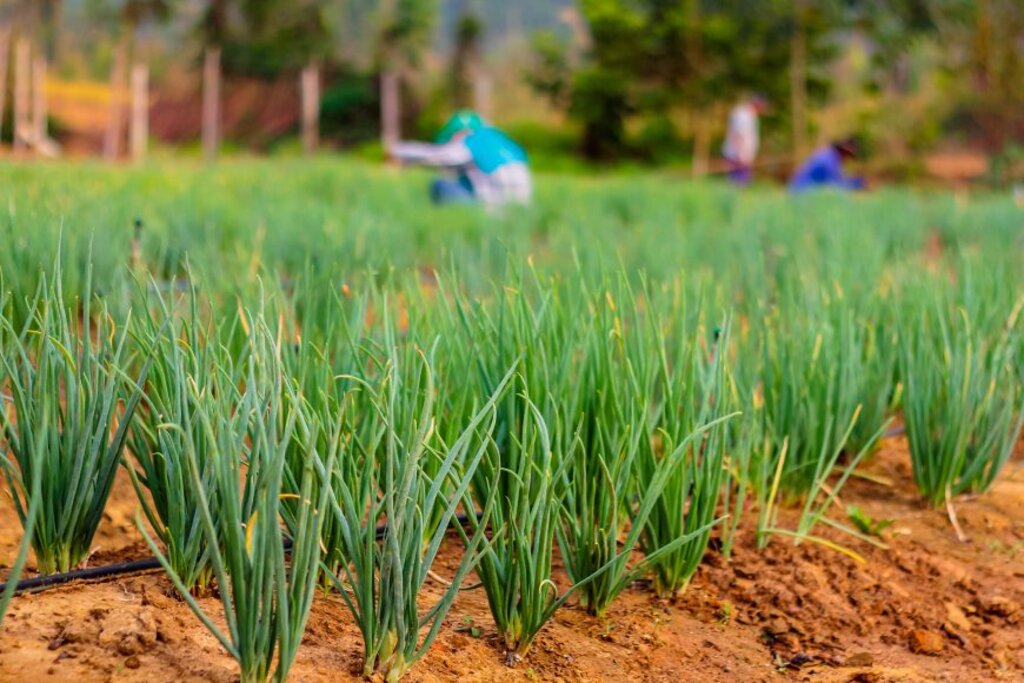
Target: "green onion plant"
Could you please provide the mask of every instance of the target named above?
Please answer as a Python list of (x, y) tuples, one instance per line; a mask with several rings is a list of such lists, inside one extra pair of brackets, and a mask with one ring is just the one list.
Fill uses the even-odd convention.
[(999, 336), (983, 335), (973, 326), (969, 314), (962, 308), (949, 318), (939, 312), (924, 311), (918, 320), (907, 323), (901, 342), (900, 366), (904, 385), (904, 416), (916, 484), (927, 501), (934, 505), (949, 502), (956, 494), (987, 491), (1009, 459), (1018, 440), (1024, 418), (1024, 398), (1016, 362), (1016, 318), (1020, 308), (1016, 307)]
[(236, 402), (240, 378), (232, 378), (233, 364), (219, 346), (214, 329), (200, 320), (198, 295), (193, 288), (188, 297), (188, 308), (178, 324), (165, 297), (157, 297), (151, 310), (135, 317), (134, 342), (153, 359), (142, 400), (130, 432), (126, 466), (146, 520), (164, 546), (166, 556), (175, 574), (196, 596), (206, 593), (213, 578), (213, 570), (196, 487), (192, 485), (190, 456), (192, 452), (206, 498), (206, 503), (215, 517), (218, 503), (208, 433), (200, 417), (208, 402)]
[(9, 344), (2, 357), (12, 409), (0, 411), (0, 425), (14, 464), (3, 468), (23, 527), (31, 518), (32, 497), (28, 492), (39, 483), (41, 507), (30, 535), (39, 573), (66, 572), (86, 561), (120, 462), (133, 414), (140, 400), (148, 362), (142, 364), (139, 377), (131, 381), (122, 369), (130, 364), (127, 326), (117, 327), (102, 305), (96, 313), (87, 275), (81, 300), (70, 303), (64, 299), (59, 262), (52, 277), (40, 287), (30, 307), (31, 315), (23, 327), (15, 330), (6, 318), (1, 322), (7, 329)]
[[(282, 376), (280, 356), (281, 339), (273, 337), (262, 318), (251, 316), (250, 353), (245, 360), (244, 389), (235, 401), (225, 385), (232, 379), (219, 375), (210, 379), (216, 383), (211, 392), (189, 383), (196, 409), (190, 416), (205, 433), (202, 443), (212, 476), (205, 477), (195, 440), (183, 438), (189, 476), (186, 484), (199, 512), (226, 625), (221, 629), (197, 602), (191, 590), (138, 518), (139, 528), (184, 600), (239, 665), (242, 683), (286, 680), (306, 627), (321, 569), (320, 531), (327, 502), (327, 487), (316, 485), (321, 474), (315, 463), (320, 461), (328, 471), (333, 467), (339, 435), (335, 435), (330, 453), (317, 452), (318, 442), (293, 381)], [(287, 494), (283, 486), (286, 448), (299, 432), (306, 435), (307, 463), (297, 494)], [(293, 510), (288, 535), (284, 530), (284, 498), (290, 495), (298, 495), (298, 510)], [(286, 420), (280, 419), (286, 403), (294, 404)], [(290, 541), (290, 559), (284, 547)], [(306, 421), (304, 430), (295, 426)]]
[[(18, 546), (18, 551), (7, 575), (4, 589), (0, 597), (0, 625), (1, 627), (8, 607), (15, 593), (31, 549), (31, 543), (42, 500), (41, 477), (35, 476), (30, 481), (28, 491), (21, 491), (22, 500), (28, 499), (28, 510), (23, 523), (23, 534)], [(0, 350), (6, 349), (9, 326), (0, 323)], [(6, 446), (0, 457), (0, 468), (6, 469), (12, 466), (6, 455)], [(0, 401), (0, 411), (7, 412), (7, 398), (5, 394)], [(0, 390), (4, 386), (5, 370), (0, 366)], [(43, 435), (38, 433), (34, 442), (39, 443), (43, 441)], [(44, 423), (37, 426), (40, 432), (47, 427)], [(0, 435), (0, 447), (3, 447), (4, 439)], [(38, 473), (41, 469), (37, 466), (32, 469)], [(38, 450), (31, 455), (39, 455)], [(23, 478), (20, 483), (25, 483)]]
[[(475, 412), (459, 437), (449, 445), (437, 438), (432, 358), (410, 344), (400, 351), (389, 333), (378, 381), (360, 381), (343, 396), (332, 432), (345, 437), (338, 458), (342, 470), (336, 473), (324, 464), (329, 477), (328, 493), (334, 528), (329, 541), (338, 545), (326, 548), (326, 556), (341, 558), (329, 575), (354, 616), (363, 638), (365, 676), (380, 672), (387, 681), (397, 681), (428, 651), (468, 574), (473, 570), (487, 544), (483, 530), (491, 521), (491, 505), (486, 503), (479, 519), (475, 515), (468, 487), (484, 456), (495, 422), (494, 409), (508, 379), (499, 384), (494, 395)], [(466, 552), (442, 593), (424, 612), (420, 608), (423, 588), (449, 528), (460, 506), (479, 529), (468, 540)], [(383, 538), (378, 542), (378, 525), (383, 526)], [(431, 513), (440, 508), (440, 517)]]
[[(642, 529), (641, 545), (653, 575), (655, 592), (662, 597), (674, 597), (685, 591), (706, 550), (712, 528), (719, 514), (719, 499), (725, 480), (726, 421), (736, 416), (730, 409), (724, 349), (728, 346), (727, 335), (721, 331), (709, 349), (701, 348), (696, 338), (687, 341), (683, 335), (659, 335), (649, 354), (657, 363), (654, 378), (647, 391), (653, 400), (650, 436), (642, 442), (635, 473), (638, 491), (642, 496), (651, 485), (663, 481), (661, 490), (646, 518), (637, 515), (632, 524)], [(657, 316), (650, 315), (650, 323), (655, 330), (665, 329)]]

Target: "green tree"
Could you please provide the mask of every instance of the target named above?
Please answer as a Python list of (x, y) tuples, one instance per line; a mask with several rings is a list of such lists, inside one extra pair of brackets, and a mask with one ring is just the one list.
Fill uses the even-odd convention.
[[(781, 0), (580, 0), (579, 6), (590, 30), (591, 44), (582, 67), (567, 78), (567, 47), (555, 48), (550, 37), (535, 39), (536, 59), (527, 80), (556, 103), (562, 102), (583, 127), (583, 149), (589, 155), (612, 156), (626, 151), (624, 135), (596, 144), (598, 136), (624, 130), (626, 119), (634, 113), (650, 117), (663, 116), (680, 107), (705, 113), (717, 104), (729, 102), (744, 92), (763, 92), (772, 102), (783, 103), (790, 99), (795, 85), (810, 99), (819, 99), (827, 90), (827, 80), (819, 69), (806, 69), (794, 77), (794, 45), (801, 45), (803, 65), (828, 65), (834, 50), (827, 37), (841, 24), (842, 14), (838, 0), (801, 3)], [(609, 91), (599, 98), (602, 82), (606, 83)]]
[(928, 66), (945, 74), (945, 108), (952, 112), (945, 126), (996, 151), (1024, 134), (1024, 124), (1017, 113), (1024, 104), (1024, 52), (1019, 48), (1024, 42), (1024, 10), (1018, 0), (849, 0), (848, 10), (856, 23), (868, 32), (875, 44), (873, 87), (907, 95), (911, 89), (910, 46), (929, 45), (936, 59)]
[(329, 0), (207, 0), (195, 29), (202, 45), (216, 45), (222, 48), (222, 68), (227, 73), (271, 78), (285, 72), (297, 71), (314, 59), (329, 57), (334, 47), (332, 25), (328, 16)]
[(484, 32), (484, 26), (478, 15), (470, 9), (466, 9), (457, 23), (449, 76), (450, 95), (453, 105), (458, 109), (470, 107), (473, 102), (474, 79), (482, 58), (480, 42)]
[(381, 28), (378, 40), (378, 58), (383, 64), (388, 62), (401, 69), (420, 64), (424, 53), (429, 45), (436, 19), (436, 0), (388, 0), (381, 12)]

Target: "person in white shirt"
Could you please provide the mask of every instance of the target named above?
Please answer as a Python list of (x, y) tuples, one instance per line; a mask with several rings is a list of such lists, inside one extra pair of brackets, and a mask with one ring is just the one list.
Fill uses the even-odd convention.
[(730, 111), (727, 134), (723, 147), (723, 156), (728, 164), (728, 176), (733, 183), (744, 185), (751, 181), (759, 146), (759, 116), (767, 109), (767, 102), (763, 97), (754, 95), (740, 102)]

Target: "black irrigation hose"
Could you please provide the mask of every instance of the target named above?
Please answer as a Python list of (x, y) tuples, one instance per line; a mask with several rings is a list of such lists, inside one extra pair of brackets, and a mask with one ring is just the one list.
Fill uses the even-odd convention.
[[(47, 589), (75, 581), (85, 581), (99, 579), (160, 569), (162, 564), (154, 557), (144, 559), (76, 570), (70, 572), (29, 578), (20, 580), (15, 591), (16, 594), (28, 591), (40, 592)], [(463, 526), (468, 525), (469, 517), (465, 514), (456, 515), (457, 523)], [(387, 526), (383, 525), (376, 528), (377, 539), (382, 539)], [(291, 539), (285, 539), (285, 551), (291, 550)], [(7, 583), (0, 583), (0, 595), (5, 589)], [(475, 516), (479, 520), (482, 513), (476, 512)]]
[[(20, 580), (17, 585), (15, 594), (35, 590), (43, 590), (74, 581), (98, 579), (125, 574), (136, 573), (161, 568), (158, 559), (152, 557), (144, 559), (76, 570), (70, 572), (36, 577)], [(0, 593), (6, 588), (6, 583), (0, 585)]]

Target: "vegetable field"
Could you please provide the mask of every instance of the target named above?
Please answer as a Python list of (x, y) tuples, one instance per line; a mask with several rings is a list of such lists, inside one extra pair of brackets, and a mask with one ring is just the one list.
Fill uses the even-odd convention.
[[(321, 159), (119, 169), (83, 165), (5, 166), (0, 209), (0, 451), (5, 495), (0, 510), (0, 558), (7, 581), (0, 606), (0, 680), (570, 680), (1015, 680), (1024, 675), (1024, 334), (1024, 211), (1008, 197), (884, 191), (868, 196), (747, 191), (660, 177), (540, 178), (536, 205), (500, 213), (428, 205), (425, 176)], [(51, 585), (15, 590), (38, 577), (53, 577)]]

